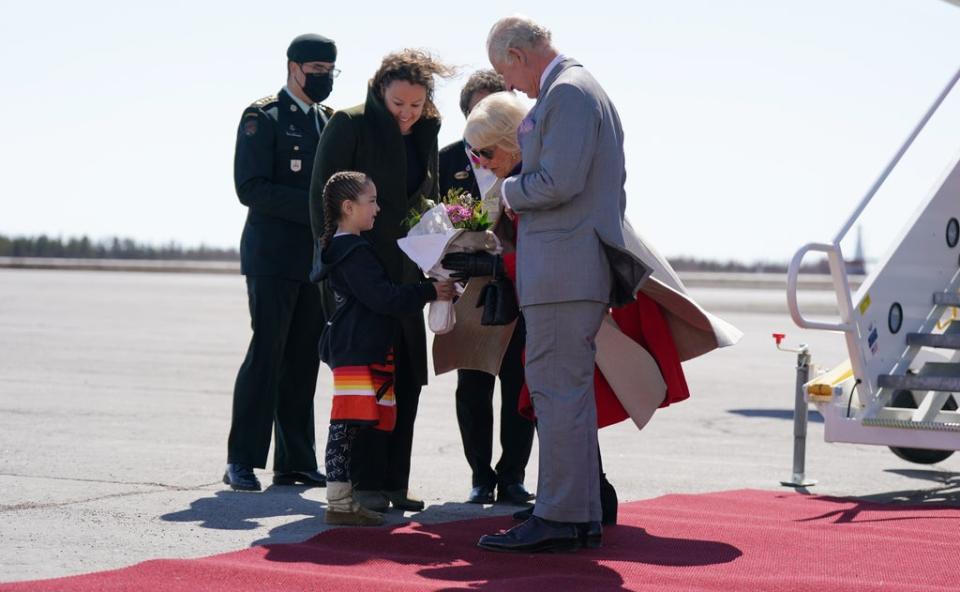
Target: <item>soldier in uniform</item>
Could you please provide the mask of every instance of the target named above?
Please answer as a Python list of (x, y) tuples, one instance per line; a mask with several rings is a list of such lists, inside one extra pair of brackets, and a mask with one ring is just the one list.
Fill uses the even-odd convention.
[(308, 195), (317, 143), (332, 110), (320, 103), (330, 94), (335, 75), (336, 46), (332, 40), (311, 33), (295, 37), (287, 51), (287, 83), (277, 94), (258, 100), (245, 109), (238, 128), (234, 166), (234, 178), (238, 199), (249, 209), (241, 240), (241, 273), (245, 275), (253, 335), (235, 383), (226, 472), (222, 480), (234, 490), (261, 490), (254, 468), (265, 468), (272, 432), (275, 440), (273, 484), (325, 486), (325, 476), (317, 471), (313, 402), (319, 365), (317, 346), (324, 321), (319, 290), (307, 278), (312, 265), (313, 246)]

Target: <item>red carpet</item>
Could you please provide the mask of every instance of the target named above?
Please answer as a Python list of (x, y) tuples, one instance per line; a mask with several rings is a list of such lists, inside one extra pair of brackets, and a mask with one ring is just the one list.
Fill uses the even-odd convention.
[(519, 556), (481, 552), (473, 546), (480, 535), (512, 524), (509, 518), (481, 519), (433, 525), (412, 524), (391, 528), (330, 530), (304, 543), (256, 547), (197, 560), (154, 560), (123, 569), (67, 578), (0, 585), (0, 591), (108, 591), (125, 590), (304, 591), (431, 590), (538, 591), (583, 590), (874, 591), (960, 590), (960, 507), (883, 505), (783, 492), (745, 490), (701, 495), (671, 495), (620, 506), (620, 525), (605, 530), (603, 549), (568, 554)]

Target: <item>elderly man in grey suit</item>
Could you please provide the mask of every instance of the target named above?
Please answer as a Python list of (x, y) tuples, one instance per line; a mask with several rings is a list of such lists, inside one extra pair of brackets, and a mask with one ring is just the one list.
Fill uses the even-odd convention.
[(610, 304), (631, 298), (649, 271), (620, 250), (624, 245), (622, 228), (625, 205), (623, 133), (618, 113), (600, 85), (581, 64), (556, 52), (549, 31), (526, 17), (508, 17), (497, 22), (488, 34), (487, 47), (490, 62), (511, 89), (520, 90), (537, 101), (518, 131), (523, 161), (521, 174), (505, 179), (501, 190), (505, 206), (520, 216), (517, 259), (517, 289), (527, 328), (525, 373), (537, 417), (540, 448), (538, 495), (532, 518), (505, 533), (483, 536), (477, 545), (488, 550), (522, 552), (556, 551), (601, 545), (597, 424), (593, 385), (595, 352), (594, 340)]

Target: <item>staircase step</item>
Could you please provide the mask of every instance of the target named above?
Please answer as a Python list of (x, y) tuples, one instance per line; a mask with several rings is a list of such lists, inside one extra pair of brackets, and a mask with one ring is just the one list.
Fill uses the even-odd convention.
[(865, 418), (862, 423), (866, 426), (933, 431), (937, 431), (960, 432), (960, 423), (956, 422), (941, 422), (919, 421), (904, 420), (880, 418)]
[(933, 296), (934, 304), (949, 306), (960, 306), (960, 293), (952, 292), (947, 293), (935, 293)]
[[(949, 349), (960, 349), (960, 332), (954, 331), (942, 334), (935, 334), (913, 333), (908, 334), (906, 341), (908, 345), (940, 348)], [(955, 324), (951, 322), (951, 327)]]
[(919, 369), (919, 375), (923, 376), (960, 377), (960, 363), (948, 362), (927, 362)]
[[(878, 387), (885, 388), (922, 391), (960, 392), (960, 376), (952, 375), (954, 373), (932, 374), (925, 373), (917, 375), (878, 375)], [(928, 364), (924, 367), (932, 365)]]

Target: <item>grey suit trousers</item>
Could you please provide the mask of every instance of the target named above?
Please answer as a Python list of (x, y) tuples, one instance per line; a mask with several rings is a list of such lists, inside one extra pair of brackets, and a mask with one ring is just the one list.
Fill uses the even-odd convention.
[(545, 519), (564, 522), (600, 521), (601, 517), (598, 456), (597, 417), (594, 390), (595, 337), (608, 308), (606, 304), (592, 301), (573, 301), (525, 306), (523, 312), (527, 330), (525, 376), (536, 415), (539, 444), (539, 473), (534, 514)]

